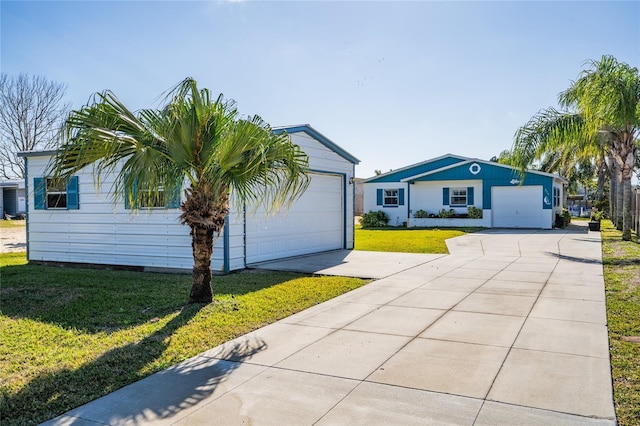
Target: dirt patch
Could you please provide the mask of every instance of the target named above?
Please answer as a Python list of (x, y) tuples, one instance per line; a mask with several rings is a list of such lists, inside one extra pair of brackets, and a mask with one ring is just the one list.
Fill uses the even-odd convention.
[(4, 253), (9, 252), (26, 251), (26, 227), (23, 223), (15, 226), (0, 228), (0, 252)]

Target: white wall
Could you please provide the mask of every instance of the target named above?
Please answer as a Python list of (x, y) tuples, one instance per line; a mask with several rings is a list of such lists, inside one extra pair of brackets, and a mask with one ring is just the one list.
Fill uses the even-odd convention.
[(420, 209), (436, 214), (440, 212), (443, 208), (447, 210), (453, 208), (455, 212), (460, 214), (467, 213), (467, 207), (451, 207), (442, 203), (443, 199), (443, 188), (463, 188), (474, 187), (474, 201), (473, 205), (482, 209), (483, 192), (482, 181), (478, 180), (453, 180), (451, 181), (423, 182), (417, 182), (410, 186), (410, 207), (412, 211), (412, 217), (415, 212)]
[[(27, 158), (29, 179), (28, 194), (29, 227), (28, 232), (28, 259), (34, 261), (44, 261), (86, 263), (113, 265), (140, 266), (151, 268), (193, 269), (190, 231), (189, 227), (178, 222), (179, 209), (162, 209), (140, 210), (136, 214), (125, 208), (122, 196), (115, 203), (110, 197), (109, 192), (114, 181), (114, 176), (104, 176), (98, 193), (90, 168), (77, 173), (79, 180), (79, 210), (34, 210), (34, 177), (43, 177), (49, 161), (49, 156), (31, 156)], [(222, 236), (215, 243), (211, 269), (221, 271), (223, 266)]]
[[(407, 183), (393, 182), (386, 183), (382, 182), (374, 182), (370, 183), (364, 183), (364, 213), (367, 213), (371, 211), (384, 211), (389, 217), (390, 219), (389, 226), (400, 226), (402, 223), (407, 221), (408, 213)], [(405, 191), (404, 200), (404, 205), (395, 207), (387, 207), (377, 205), (377, 189), (401, 189), (402, 187)]]
[(354, 211), (354, 187), (352, 180), (355, 176), (355, 165), (304, 132), (291, 133), (292, 142), (300, 146), (303, 151), (309, 156), (309, 165), (311, 170), (345, 175), (346, 181), (346, 203), (345, 207), (346, 221), (345, 219), (346, 245), (346, 249), (352, 249), (354, 245), (354, 227), (353, 223)]
[[(142, 210), (132, 214), (131, 210), (125, 209), (122, 197), (114, 203), (109, 195), (115, 176), (102, 176), (100, 191), (97, 191), (90, 168), (79, 172), (79, 210), (34, 210), (34, 178), (43, 176), (50, 159), (48, 155), (36, 156), (32, 154), (28, 158), (28, 206), (29, 214), (28, 259), (34, 261), (45, 261), (134, 266), (191, 270), (193, 266), (190, 231), (189, 226), (179, 224), (180, 209), (158, 209)], [(346, 176), (346, 199), (345, 212), (346, 248), (353, 248), (354, 241), (353, 218), (353, 185), (349, 183), (354, 174), (354, 165), (306, 134), (294, 133), (291, 139), (309, 155), (311, 169), (334, 173)], [(243, 208), (232, 207), (229, 217), (229, 270), (245, 268), (245, 221)], [(215, 242), (212, 260), (212, 271), (224, 271), (224, 238), (222, 234)], [(251, 220), (250, 212), (256, 209), (248, 208), (247, 221)]]

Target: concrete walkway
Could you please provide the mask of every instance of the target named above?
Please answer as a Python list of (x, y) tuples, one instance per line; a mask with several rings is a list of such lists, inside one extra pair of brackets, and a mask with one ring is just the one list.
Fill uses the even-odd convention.
[[(468, 425), (615, 425), (608, 347), (600, 234), (576, 228), (566, 231), (486, 231), (449, 240), (450, 256), (429, 256), (416, 260), (380, 261), (381, 254), (357, 255), (362, 268), (384, 278), (225, 344), (47, 422), (51, 425), (140, 424), (264, 424), (283, 425), (386, 424), (408, 425), (443, 424)], [(358, 262), (343, 253), (322, 262), (317, 256), (299, 259), (300, 267), (340, 274), (340, 265), (352, 273)]]

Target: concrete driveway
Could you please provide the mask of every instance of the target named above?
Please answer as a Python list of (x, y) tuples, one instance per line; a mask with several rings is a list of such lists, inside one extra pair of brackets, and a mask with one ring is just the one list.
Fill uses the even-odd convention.
[(308, 272), (311, 264), (322, 273), (352, 272), (359, 261), (366, 277), (383, 276), (370, 284), (237, 339), (74, 410), (47, 424), (224, 424), (331, 425), (335, 424), (576, 425), (615, 425), (608, 347), (600, 234), (575, 227), (569, 230), (539, 231), (486, 231), (449, 240), (450, 255), (401, 258), (383, 254), (345, 253), (299, 259), (300, 269)]

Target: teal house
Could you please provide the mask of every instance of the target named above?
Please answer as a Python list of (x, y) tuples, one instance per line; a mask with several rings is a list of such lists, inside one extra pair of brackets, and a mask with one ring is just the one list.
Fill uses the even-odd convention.
[(364, 212), (381, 210), (387, 213), (391, 220), (390, 225), (415, 227), (478, 226), (490, 228), (514, 228), (551, 229), (563, 208), (564, 190), (567, 180), (557, 175), (528, 169), (523, 175), (514, 167), (487, 161), (448, 154), (443, 156), (415, 164), (367, 179), (363, 182), (364, 190)]

